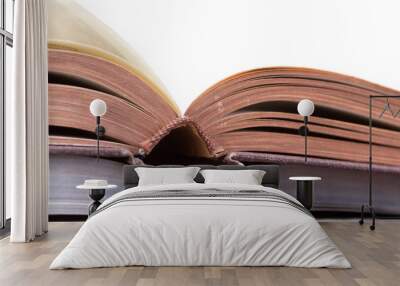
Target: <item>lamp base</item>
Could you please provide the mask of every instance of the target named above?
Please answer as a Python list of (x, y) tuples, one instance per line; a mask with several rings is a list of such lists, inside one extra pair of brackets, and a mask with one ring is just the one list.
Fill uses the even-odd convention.
[(364, 224), (364, 219), (366, 214), (369, 213), (372, 220), (372, 224), (370, 226), (370, 230), (375, 230), (375, 223), (376, 217), (375, 210), (373, 206), (369, 204), (365, 204), (361, 206), (361, 217), (359, 221), (359, 224), (362, 225)]

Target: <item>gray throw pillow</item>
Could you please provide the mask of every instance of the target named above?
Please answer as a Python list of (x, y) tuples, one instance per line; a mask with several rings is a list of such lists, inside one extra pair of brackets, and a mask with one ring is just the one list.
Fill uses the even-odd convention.
[(192, 167), (170, 168), (153, 168), (139, 167), (134, 169), (138, 175), (139, 179), (138, 185), (140, 186), (155, 185), (176, 184), (195, 183), (194, 179), (201, 168), (197, 167)]
[(261, 170), (207, 170), (207, 169), (200, 172), (204, 178), (206, 184), (211, 183), (223, 183), (255, 185), (261, 185), (264, 176), (266, 172)]

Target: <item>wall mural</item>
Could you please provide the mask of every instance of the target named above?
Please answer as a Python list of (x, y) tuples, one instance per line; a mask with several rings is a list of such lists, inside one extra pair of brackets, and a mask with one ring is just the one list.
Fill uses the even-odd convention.
[[(242, 72), (220, 81), (198, 96), (186, 111), (180, 111), (172, 100), (149, 74), (139, 70), (126, 51), (122, 53), (115, 46), (119, 39), (106, 37), (104, 32), (97, 32), (92, 43), (86, 38), (80, 37), (79, 33), (87, 34), (104, 27), (93, 20), (90, 24), (79, 24), (75, 31), (60, 32), (60, 27), (51, 28), (53, 24), (51, 15), (58, 15), (59, 3), (49, 7), (49, 115), (51, 174), (50, 213), (82, 213), (87, 202), (85, 194), (73, 195), (68, 190), (89, 176), (103, 176), (120, 185), (121, 164), (137, 162), (134, 157), (139, 151), (145, 153), (144, 162), (149, 164), (228, 163), (278, 163), (283, 165), (298, 166), (298, 170), (304, 170), (304, 139), (299, 132), (303, 124), (303, 119), (297, 112), (297, 103), (306, 97), (315, 103), (315, 111), (309, 122), (308, 151), (309, 157), (308, 166), (315, 168), (329, 168), (330, 172), (361, 172), (359, 186), (353, 186), (357, 197), (347, 208), (336, 208), (336, 210), (355, 210), (367, 194), (361, 191), (366, 187), (365, 175), (368, 159), (368, 111), (369, 95), (391, 94), (398, 95), (397, 91), (350, 76), (315, 69), (292, 67), (268, 67)], [(393, 120), (389, 111), (380, 117), (386, 101), (376, 101), (373, 111), (374, 120), (373, 143), (375, 170), (387, 175), (384, 180), (389, 186), (399, 171), (400, 162), (399, 121)], [(101, 123), (107, 130), (100, 147), (101, 163), (95, 163), (96, 150), (95, 121), (89, 110), (90, 101), (97, 98), (104, 100), (109, 108)], [(386, 194), (378, 211), (385, 213), (400, 213), (399, 207), (384, 203), (390, 199)], [(330, 209), (329, 201), (330, 195), (326, 194), (320, 203), (322, 209)], [(400, 109), (400, 101), (394, 101), (390, 104), (395, 111)], [(340, 197), (336, 205), (342, 205), (347, 198)], [(338, 175), (338, 180), (349, 181), (345, 176)], [(69, 17), (68, 10), (63, 9), (64, 17)], [(340, 190), (348, 194), (350, 189)], [(388, 195), (394, 196), (390, 188)], [(395, 201), (399, 199), (397, 191)]]

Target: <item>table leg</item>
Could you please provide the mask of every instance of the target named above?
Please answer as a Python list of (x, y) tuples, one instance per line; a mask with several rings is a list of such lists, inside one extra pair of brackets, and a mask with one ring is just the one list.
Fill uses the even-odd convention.
[(297, 199), (309, 210), (311, 210), (313, 201), (313, 181), (297, 181)]
[(89, 215), (90, 215), (97, 210), (96, 209), (100, 206), (101, 203), (100, 200), (104, 197), (105, 193), (105, 189), (91, 189), (89, 192), (89, 196), (93, 201), (89, 206), (88, 213), (89, 211)]

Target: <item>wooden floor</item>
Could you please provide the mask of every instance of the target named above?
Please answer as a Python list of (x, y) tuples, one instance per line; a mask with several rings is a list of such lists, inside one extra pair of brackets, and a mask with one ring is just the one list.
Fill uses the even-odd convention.
[(257, 286), (266, 285), (366, 285), (400, 285), (400, 221), (378, 221), (376, 232), (370, 232), (367, 225), (359, 226), (356, 221), (344, 221), (322, 221), (321, 225), (344, 253), (352, 264), (353, 268), (348, 270), (332, 269), (311, 269), (280, 267), (139, 267), (109, 268), (82, 270), (48, 270), (48, 266), (54, 258), (58, 254), (80, 227), (80, 222), (62, 223), (58, 222), (50, 223), (50, 232), (42, 238), (28, 244), (10, 244), (7, 238), (0, 241), (0, 286), (35, 285), (69, 286), (82, 285), (138, 285), (142, 286), (159, 285), (175, 286), (184, 285), (253, 285)]

